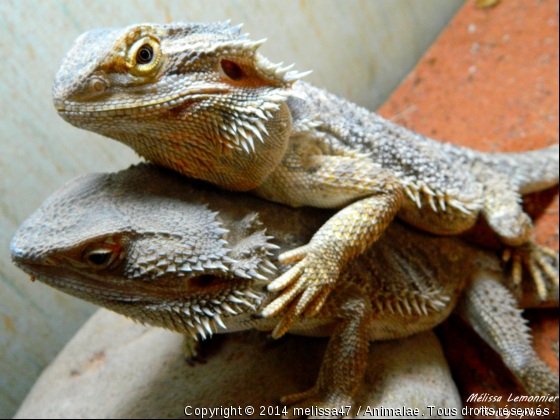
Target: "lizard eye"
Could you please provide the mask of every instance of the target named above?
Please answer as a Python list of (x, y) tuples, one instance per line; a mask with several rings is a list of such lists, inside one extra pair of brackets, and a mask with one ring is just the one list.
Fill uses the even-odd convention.
[(240, 80), (244, 75), (243, 71), (239, 65), (232, 61), (223, 59), (225, 60), (221, 60), (221, 67), (226, 76), (235, 81)]
[(163, 63), (160, 45), (158, 40), (148, 36), (136, 41), (130, 48), (125, 59), (126, 64), (133, 75), (138, 76), (147, 76), (155, 74), (161, 67)]
[(143, 64), (147, 64), (151, 62), (154, 56), (153, 48), (148, 44), (145, 44), (139, 49), (137, 53), (136, 58), (137, 63)]
[(91, 268), (98, 270), (113, 268), (115, 262), (118, 258), (121, 251), (121, 247), (117, 245), (99, 244), (88, 247), (84, 252), (82, 258)]

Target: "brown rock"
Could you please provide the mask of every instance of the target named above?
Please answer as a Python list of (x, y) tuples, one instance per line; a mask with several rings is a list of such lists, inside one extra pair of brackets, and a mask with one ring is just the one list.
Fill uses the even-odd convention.
[[(15, 418), (184, 418), (185, 407), (194, 414), (196, 408), (254, 407), (253, 416), (230, 416), (234, 418), (264, 418), (258, 414), (280, 412), (283, 406), (278, 404), (279, 397), (285, 394), (303, 391), (314, 386), (327, 340), (290, 336), (277, 342), (269, 342), (263, 333), (252, 332), (217, 335), (205, 346), (207, 363), (191, 367), (183, 360), (183, 336), (162, 329), (142, 326), (114, 313), (101, 309), (89, 320), (43, 373), (21, 406)], [(372, 344), (366, 377), (357, 398), (363, 414), (366, 407), (416, 407), (430, 419), (429, 405), (447, 409), (460, 407), (460, 400), (438, 341), (433, 332), (426, 332), (406, 339)]]

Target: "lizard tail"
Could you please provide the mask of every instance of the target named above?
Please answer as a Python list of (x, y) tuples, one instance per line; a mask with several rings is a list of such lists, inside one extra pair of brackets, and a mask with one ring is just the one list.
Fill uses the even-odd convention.
[(523, 195), (551, 188), (559, 183), (559, 174), (560, 170), (559, 159), (559, 144), (538, 150), (516, 153), (505, 153), (485, 154), (479, 158), (485, 164), (491, 167), (496, 171), (511, 178), (515, 184), (519, 186), (519, 192)]
[(516, 153), (485, 153), (444, 143), (444, 147), (446, 152), (455, 157), (456, 161), (462, 161), (478, 168), (474, 172), (479, 171), (497, 174), (509, 178), (519, 188), (519, 192), (523, 195), (541, 191), (558, 185), (560, 168), (559, 159), (559, 144), (545, 148), (531, 151)]
[[(520, 381), (529, 395), (558, 396), (559, 390), (558, 377), (539, 357), (532, 346), (527, 321), (523, 319), (514, 296), (501, 282), (501, 274), (480, 269), (473, 277), (472, 281), (466, 288), (457, 308), (458, 312), (462, 318), (470, 324), (483, 340), (501, 355), (504, 362), (509, 369)], [(557, 410), (558, 400), (553, 398), (551, 408)]]

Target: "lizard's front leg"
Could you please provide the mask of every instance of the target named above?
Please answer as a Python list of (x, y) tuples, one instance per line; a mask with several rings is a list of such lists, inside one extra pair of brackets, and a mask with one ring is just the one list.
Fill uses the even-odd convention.
[(329, 303), (325, 308), (327, 313), (335, 316), (339, 320), (331, 336), (321, 367), (317, 381), (312, 389), (301, 393), (285, 396), (281, 399), (282, 403), (290, 406), (290, 412), (287, 417), (292, 418), (297, 417), (296, 407), (302, 409), (313, 407), (332, 410), (334, 408), (338, 410), (324, 417), (331, 418), (339, 418), (347, 416), (354, 402), (353, 397), (362, 381), (366, 366), (369, 347), (369, 336), (373, 315), (370, 301), (361, 291), (351, 286), (337, 294), (336, 302)]
[(261, 317), (273, 316), (288, 307), (272, 335), (275, 339), (282, 336), (305, 310), (311, 316), (319, 311), (339, 277), (341, 270), (348, 261), (362, 252), (379, 238), (400, 208), (402, 200), (402, 187), (392, 174), (366, 159), (358, 157), (326, 156), (315, 155), (307, 159), (305, 166), (284, 166), (273, 174), (273, 178), (268, 185), (264, 185), (256, 192), (267, 198), (278, 201), (274, 194), (285, 186), (297, 191), (301, 201), (290, 205), (319, 205), (331, 207), (333, 200), (343, 200), (338, 205), (345, 205), (362, 197), (367, 197), (346, 206), (323, 225), (312, 238), (309, 244), (282, 254), (278, 259), (283, 263), (299, 262), (276, 280), (269, 284), (268, 289), (272, 291), (284, 290), (281, 294), (262, 311)]
[(196, 340), (192, 336), (188, 334), (184, 334), (183, 351), (183, 355), (187, 363), (191, 366), (195, 366), (196, 363), (207, 363), (201, 355), (202, 351), (202, 343), (200, 340)]

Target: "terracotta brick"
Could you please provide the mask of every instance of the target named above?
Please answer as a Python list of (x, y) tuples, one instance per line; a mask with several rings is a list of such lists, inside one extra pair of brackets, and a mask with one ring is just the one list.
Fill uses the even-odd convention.
[[(404, 81), (391, 98), (379, 111), (383, 116), (430, 137), (485, 151), (524, 151), (559, 143), (559, 46), (558, 27), (559, 5), (558, 0), (504, 0), (489, 8), (481, 8), (472, 0), (467, 2), (415, 69)], [(521, 387), (503, 365), (498, 356), (458, 319), (451, 319), (438, 330), (464, 400), (474, 392), (504, 396), (501, 406), (513, 404), (504, 402), (510, 394), (523, 394)], [(536, 220), (535, 241), (558, 250), (558, 188), (525, 198), (525, 208)], [(534, 310), (526, 312), (533, 330), (535, 346), (539, 354), (554, 369), (558, 372), (558, 310)], [(468, 403), (469, 407), (491, 406), (489, 403)]]

